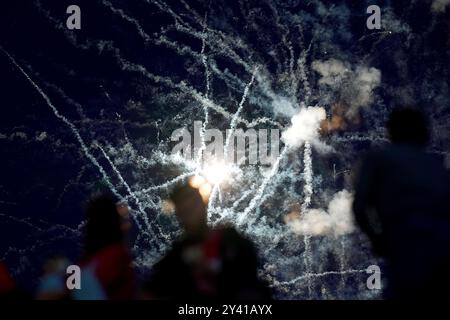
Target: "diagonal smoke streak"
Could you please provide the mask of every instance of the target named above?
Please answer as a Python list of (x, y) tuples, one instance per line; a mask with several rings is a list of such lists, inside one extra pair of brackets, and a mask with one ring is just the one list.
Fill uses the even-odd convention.
[(231, 139), (236, 128), (241, 111), (242, 112), (243, 108), (251, 87), (254, 81), (257, 74), (258, 68), (259, 67), (255, 67), (250, 81), (245, 88), (245, 89), (240, 102), (237, 110), (233, 116), (231, 120), (230, 127), (230, 129), (227, 135), (224, 150), (224, 154), (226, 155), (227, 154), (229, 145), (230, 145)]
[(118, 9), (113, 6), (110, 1), (105, 0), (101, 0), (102, 4), (109, 8), (113, 13), (118, 15), (125, 20), (134, 25), (139, 34), (143, 39), (146, 42), (150, 42), (151, 38), (142, 28), (137, 20), (125, 14), (125, 13), (122, 9)]
[(79, 143), (85, 155), (100, 172), (103, 178), (109, 186), (110, 190), (114, 192), (119, 198), (123, 198), (118, 192), (111, 182), (109, 177), (103, 168), (98, 162), (95, 157), (91, 154), (84, 141), (74, 124), (62, 115), (58, 111), (49, 98), (42, 90), (29, 76), (16, 61), (6, 50), (1, 47), (0, 48), (10, 60), (25, 77), (36, 90), (44, 99), (53, 112), (55, 116), (66, 124), (70, 129)]
[[(196, 100), (200, 102), (205, 108), (209, 108), (217, 112), (227, 118), (231, 118), (232, 114), (227, 111), (222, 107), (216, 104), (209, 99), (204, 97), (193, 88), (191, 88), (184, 83), (176, 84), (171, 79), (154, 75), (147, 71), (142, 65), (134, 64), (122, 58), (119, 50), (113, 46), (111, 42), (99, 41), (87, 41), (87, 44), (79, 44), (74, 33), (67, 32), (63, 25), (50, 15), (50, 13), (44, 9), (39, 1), (36, 1), (35, 4), (38, 9), (57, 29), (62, 30), (69, 41), (77, 48), (84, 50), (94, 49), (111, 52), (115, 57), (118, 64), (124, 71), (137, 72), (158, 83), (162, 83), (171, 88), (177, 89), (186, 94), (190, 95)], [(265, 117), (261, 117), (250, 122), (239, 117), (239, 122), (243, 123), (248, 127), (253, 127), (261, 123), (269, 123), (281, 127), (277, 122)], [(267, 92), (272, 98), (276, 96), (271, 89), (267, 86), (267, 81), (264, 81), (264, 88), (263, 92)], [(218, 70), (214, 63), (209, 59), (213, 71), (219, 74), (223, 79), (223, 73)], [(205, 38), (202, 33), (193, 30), (195, 36), (201, 40)], [(187, 51), (192, 55), (198, 55), (186, 47), (184, 47), (183, 52)], [(181, 19), (173, 11), (163, 6), (160, 8), (166, 8), (170, 13), (175, 15), (177, 19)], [(177, 42), (172, 44), (171, 47), (179, 51)], [(138, 28), (144, 32), (142, 28), (134, 18)], [(156, 42), (157, 43), (171, 44), (169, 41)], [(198, 54), (200, 62), (202, 57)], [(218, 45), (214, 43), (209, 46)], [(222, 44), (220, 40), (215, 40)], [(210, 38), (210, 33), (207, 37)], [(149, 0), (145, 1), (149, 3)], [(246, 65), (249, 69), (251, 68)], [(234, 55), (236, 55), (233, 50)]]
[(285, 147), (275, 162), (272, 166), (271, 170), (258, 189), (255, 195), (251, 200), (247, 208), (243, 212), (239, 214), (237, 221), (238, 224), (242, 224), (249, 213), (260, 205), (261, 203), (260, 201), (268, 184), (273, 177), (277, 174), (280, 164), (281, 160), (287, 155), (290, 150), (290, 147)]
[[(225, 144), (224, 149), (224, 155), (227, 156), (228, 152), (228, 148), (234, 131), (236, 127), (239, 116), (243, 108), (251, 87), (255, 79), (258, 68), (256, 67), (254, 71), (250, 81), (247, 85), (245, 89), (240, 102), (237, 110), (233, 116), (230, 125), (230, 130), (227, 135)], [(209, 199), (208, 208), (208, 212), (210, 212), (214, 206), (216, 195), (219, 190), (219, 186), (215, 184), (212, 191)]]
[[(103, 178), (112, 192), (121, 199), (124, 199), (118, 192), (111, 182), (109, 177), (102, 166), (98, 162), (96, 158), (90, 153), (84, 141), (80, 135), (76, 127), (67, 118), (60, 114), (49, 98), (42, 90), (29, 76), (9, 53), (0, 46), (0, 50), (3, 51), (10, 60), (19, 70), (26, 78), (44, 99), (49, 107), (51, 108), (55, 116), (64, 122), (71, 130), (77, 140), (81, 146), (82, 150), (85, 155), (100, 172)], [(144, 234), (146, 233), (141, 227), (137, 218), (133, 216), (133, 217), (139, 228)], [(117, 168), (113, 167), (116, 172), (121, 179), (121, 176)], [(139, 201), (135, 201), (141, 210)], [(145, 218), (145, 212), (142, 211), (144, 220)], [(112, 164), (108, 156), (108, 161)], [(126, 184), (126, 183), (122, 177), (122, 181)], [(164, 236), (163, 232), (160, 234)], [(99, 148), (103, 151), (104, 153), (103, 149)]]
[[(167, 190), (172, 186), (179, 182), (184, 180), (190, 176), (194, 175), (196, 173), (194, 172), (189, 172), (180, 175), (162, 184), (150, 187), (137, 191), (133, 192), (134, 195), (137, 196), (145, 194), (151, 191), (164, 189), (162, 190)], [(131, 195), (130, 195), (125, 198), (130, 197), (131, 197)]]
[[(128, 193), (133, 199), (137, 206), (141, 214), (141, 216), (149, 231), (153, 229), (148, 219), (147, 215), (142, 206), (139, 200), (136, 196), (134, 196), (132, 191), (130, 187), (126, 181), (124, 179), (122, 175), (115, 165), (114, 164), (111, 159), (101, 146), (99, 144), (95, 144), (96, 147), (101, 151), (103, 155), (110, 165), (118, 177), (119, 179), (126, 189)], [(144, 230), (143, 229), (138, 220), (136, 218), (136, 223), (137, 223), (140, 230)], [(152, 235), (157, 237), (159, 236), (156, 232)], [(160, 231), (161, 234), (161, 230), (157, 230)]]

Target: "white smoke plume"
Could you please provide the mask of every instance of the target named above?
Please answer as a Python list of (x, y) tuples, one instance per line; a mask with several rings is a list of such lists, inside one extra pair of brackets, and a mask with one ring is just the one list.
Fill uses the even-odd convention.
[(319, 84), (330, 86), (338, 90), (343, 101), (348, 107), (346, 114), (347, 116), (352, 117), (356, 114), (359, 108), (369, 106), (373, 99), (373, 90), (381, 84), (381, 72), (377, 69), (372, 67), (360, 66), (353, 68), (347, 63), (334, 59), (324, 61), (313, 61), (312, 66), (313, 70), (320, 74)]
[(348, 73), (352, 73), (348, 66), (345, 65), (341, 60), (331, 59), (326, 61), (314, 61), (312, 64), (312, 68), (321, 75), (321, 79), (319, 80), (319, 84), (325, 84), (331, 86), (338, 84)]
[(291, 120), (291, 126), (287, 130), (283, 132), (282, 136), (282, 140), (289, 146), (294, 147), (299, 147), (303, 145), (306, 141), (310, 142), (314, 142), (319, 140), (319, 135), (320, 125), (322, 121), (326, 118), (326, 113), (324, 108), (320, 107), (308, 107), (300, 110), (298, 114), (294, 115)]
[(450, 0), (434, 0), (431, 8), (433, 12), (445, 12), (448, 5), (450, 5)]
[(334, 195), (328, 206), (327, 211), (320, 209), (309, 209), (302, 213), (297, 213), (291, 214), (285, 219), (287, 224), (293, 232), (302, 235), (309, 235), (316, 236), (328, 234), (340, 235), (349, 234), (355, 230), (352, 208), (353, 196), (350, 192), (344, 189)]
[(381, 81), (381, 72), (377, 69), (372, 67), (370, 68), (360, 66), (356, 68), (354, 74), (353, 87), (355, 90), (355, 94), (350, 101), (351, 105), (356, 108), (369, 105), (372, 101), (372, 93), (375, 88), (378, 87)]
[(280, 115), (284, 116), (291, 117), (296, 113), (296, 110), (292, 102), (288, 99), (284, 97), (281, 97), (275, 96), (272, 102), (273, 111), (275, 116)]

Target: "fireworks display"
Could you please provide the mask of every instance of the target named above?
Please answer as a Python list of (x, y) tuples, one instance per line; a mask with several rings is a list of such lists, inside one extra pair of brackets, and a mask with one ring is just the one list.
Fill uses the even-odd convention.
[[(423, 101), (435, 125), (431, 149), (445, 155), (449, 145), (448, 53), (439, 53), (439, 44), (431, 43), (449, 28), (445, 1), (399, 1), (382, 4), (382, 30), (369, 30), (366, 26), (368, 2), (272, 0), (254, 1), (190, 1), (184, 0), (80, 1), (83, 19), (80, 31), (66, 30), (65, 3), (56, 5), (47, 0), (35, 0), (22, 9), (33, 15), (30, 28), (35, 27), (17, 47), (10, 36), (1, 42), (1, 64), (9, 83), (5, 83), (7, 102), (18, 110), (5, 115), (0, 141), (11, 151), (11, 158), (1, 160), (6, 179), (1, 190), (0, 225), (8, 236), (2, 247), (1, 258), (14, 266), (18, 277), (27, 272), (40, 272), (32, 265), (54, 250), (62, 250), (75, 258), (83, 222), (79, 204), (94, 190), (107, 189), (129, 203), (134, 225), (132, 241), (137, 267), (145, 272), (165, 251), (180, 231), (167, 200), (169, 192), (177, 183), (188, 182), (197, 187), (208, 202), (208, 220), (211, 225), (231, 223), (256, 244), (261, 258), (260, 276), (270, 283), (278, 299), (361, 299), (378, 297), (380, 292), (366, 288), (367, 267), (381, 262), (371, 256), (367, 240), (355, 227), (352, 215), (352, 178), (357, 158), (365, 149), (385, 143), (384, 121), (392, 105)], [(30, 164), (38, 173), (23, 187), (11, 182), (29, 161), (42, 164)], [(425, 28), (415, 16), (420, 11), (431, 23)], [(243, 132), (245, 136), (240, 154), (235, 137)], [(222, 157), (212, 152), (212, 144), (222, 146)], [(175, 152), (180, 139), (191, 142)], [(19, 173), (26, 181), (32, 169)], [(18, 240), (15, 229), (28, 235)], [(26, 151), (27, 159), (13, 160)], [(434, 71), (446, 75), (437, 79)]]

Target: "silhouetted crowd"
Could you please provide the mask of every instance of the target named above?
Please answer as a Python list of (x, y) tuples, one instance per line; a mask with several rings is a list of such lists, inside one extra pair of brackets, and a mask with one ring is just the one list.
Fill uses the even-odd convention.
[[(268, 285), (259, 279), (257, 274), (258, 266), (257, 252), (252, 242), (239, 234), (233, 227), (225, 225), (213, 228), (207, 226), (207, 203), (196, 187), (187, 184), (176, 187), (171, 194), (171, 202), (174, 206), (177, 219), (184, 232), (162, 259), (154, 265), (146, 280), (137, 283), (130, 250), (126, 242), (126, 237), (131, 225), (128, 215), (128, 206), (111, 194), (96, 194), (86, 204), (86, 223), (84, 227), (84, 252), (77, 264), (81, 271), (80, 287), (70, 290), (67, 286), (69, 261), (60, 255), (47, 261), (44, 267), (44, 273), (35, 294), (35, 299), (46, 300), (99, 300), (150, 299), (216, 300), (220, 299), (243, 300), (264, 300), (271, 299), (271, 292)], [(13, 299), (22, 295), (3, 263), (0, 270), (0, 296)]]
[[(81, 270), (81, 289), (68, 290), (66, 268), (70, 263), (63, 257), (53, 257), (44, 265), (44, 273), (33, 297), (26, 294), (17, 287), (5, 264), (0, 262), (0, 297), (14, 299), (32, 298), (58, 300), (155, 299), (188, 300), (264, 300), (273, 298), (270, 286), (258, 277), (259, 258), (253, 243), (231, 226), (225, 225), (212, 228), (207, 223), (207, 203), (197, 187), (184, 183), (173, 189), (170, 198), (183, 233), (172, 245), (169, 251), (152, 268), (145, 280), (137, 283), (133, 263), (133, 259), (126, 241), (127, 234), (131, 226), (127, 205), (110, 194), (96, 194), (88, 201), (86, 207), (86, 222), (84, 226), (84, 252), (78, 263)], [(370, 240), (374, 254), (384, 258), (387, 264), (383, 274), (388, 280), (383, 292), (386, 299), (450, 299), (450, 176), (441, 156), (425, 151), (430, 134), (427, 118), (415, 108), (394, 109), (386, 126), (392, 143), (377, 150), (371, 150), (363, 156), (357, 168), (353, 209), (357, 224)]]

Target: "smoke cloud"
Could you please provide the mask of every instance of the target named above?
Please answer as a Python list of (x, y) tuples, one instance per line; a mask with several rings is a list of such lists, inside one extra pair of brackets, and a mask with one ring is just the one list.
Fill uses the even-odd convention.
[(321, 79), (319, 80), (319, 84), (323, 84), (333, 86), (339, 83), (349, 73), (351, 73), (351, 71), (341, 60), (331, 59), (326, 61), (314, 61), (312, 64), (312, 68), (321, 75)]
[(319, 84), (329, 86), (335, 88), (339, 93), (340, 98), (344, 104), (348, 106), (346, 116), (351, 117), (355, 116), (358, 110), (362, 107), (366, 107), (372, 103), (373, 97), (373, 90), (381, 84), (381, 71), (373, 67), (359, 66), (353, 68), (348, 64), (339, 60), (333, 59), (324, 61), (317, 60), (312, 63), (313, 70), (320, 74)]
[(295, 114), (297, 110), (289, 99), (282, 97), (277, 97), (279, 96), (275, 97), (272, 103), (273, 111), (275, 116), (279, 115), (279, 114), (284, 116), (291, 117)]
[(326, 113), (324, 108), (320, 107), (309, 107), (301, 109), (299, 113), (293, 116), (291, 120), (291, 126), (287, 130), (283, 132), (282, 136), (282, 140), (288, 145), (292, 147), (299, 147), (307, 141), (312, 142), (318, 141), (319, 137), (320, 124), (326, 117)]
[(433, 12), (445, 12), (448, 5), (450, 5), (450, 0), (434, 0), (431, 8)]
[(309, 209), (302, 213), (292, 214), (285, 219), (287, 224), (293, 232), (302, 235), (311, 235), (316, 236), (329, 234), (340, 235), (349, 234), (355, 230), (352, 208), (353, 196), (350, 192), (344, 189), (334, 195), (328, 206), (327, 211), (320, 209)]

